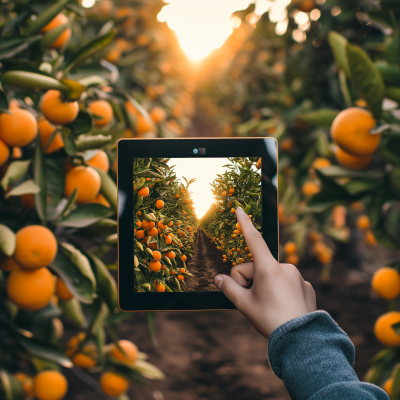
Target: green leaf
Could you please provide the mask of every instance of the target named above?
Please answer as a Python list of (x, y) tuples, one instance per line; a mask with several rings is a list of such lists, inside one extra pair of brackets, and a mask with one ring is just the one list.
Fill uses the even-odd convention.
[(30, 338), (20, 335), (19, 334), (18, 340), (28, 353), (33, 356), (43, 360), (50, 361), (54, 362), (67, 368), (71, 368), (73, 366), (71, 361), (65, 356), (63, 349), (48, 342), (41, 341), (35, 338)]
[(382, 77), (384, 81), (387, 86), (400, 86), (400, 71), (398, 67), (393, 65), (388, 64), (385, 62), (379, 61), (381, 62), (376, 62), (375, 65)]
[(12, 196), (20, 196), (26, 194), (34, 194), (36, 195), (40, 193), (41, 189), (33, 180), (28, 180), (15, 187), (11, 190), (5, 195), (5, 198), (8, 198)]
[(360, 95), (367, 103), (370, 110), (376, 119), (380, 119), (382, 116), (382, 103), (384, 96), (385, 86), (382, 77), (374, 64), (366, 52), (361, 48), (347, 43), (346, 50), (349, 68), (350, 78), (357, 89)]
[(0, 224), (0, 251), (7, 256), (10, 257), (14, 254), (15, 249), (16, 245), (16, 237), (14, 232), (9, 228), (6, 225)]
[(15, 17), (10, 20), (4, 25), (1, 33), (1, 37), (5, 37), (8, 32), (9, 32), (17, 25), (22, 21), (26, 19), (30, 16), (30, 12), (26, 9), (24, 9), (19, 12)]
[(97, 135), (87, 135), (83, 134), (78, 137), (76, 141), (76, 145), (77, 151), (83, 152), (84, 151), (94, 149), (98, 149), (111, 142), (112, 138), (111, 134), (106, 136), (101, 134)]
[(89, 237), (108, 236), (112, 234), (117, 233), (117, 221), (110, 219), (105, 218), (98, 221), (91, 225), (86, 227), (79, 230), (79, 235), (83, 235)]
[(49, 198), (48, 205), (49, 208), (54, 208), (58, 206), (60, 201), (63, 197), (64, 193), (65, 177), (65, 163), (64, 158), (58, 157), (47, 157), (45, 160), (45, 170), (47, 186), (47, 197)]
[(400, 64), (399, 45), (399, 39), (400, 31), (399, 31), (387, 47), (384, 54), (387, 62), (393, 64)]
[(0, 91), (0, 110), (8, 110), (8, 106), (9, 107), (7, 98), (5, 94), (1, 89)]
[(41, 143), (40, 135), (37, 135), (36, 139), (36, 143), (34, 161), (34, 179), (35, 183), (39, 186), (40, 192), (35, 195), (35, 202), (36, 210), (43, 224), (46, 225), (46, 218), (47, 194), (47, 189), (45, 173), (45, 164), (43, 151)]
[(148, 379), (158, 380), (162, 380), (166, 378), (163, 372), (159, 369), (153, 365), (143, 360), (139, 359), (138, 359), (131, 365), (131, 369), (136, 372), (140, 375)]
[(56, 273), (61, 278), (75, 298), (80, 301), (88, 304), (93, 301), (93, 284), (91, 279), (86, 276), (74, 262), (72, 262), (70, 256), (66, 254), (62, 251), (58, 251), (57, 255), (53, 261), (48, 267)]
[(62, 11), (65, 6), (70, 0), (61, 0), (48, 7), (45, 11), (38, 15), (36, 19), (25, 29), (24, 33), (27, 38), (38, 32), (43, 28)]
[(156, 318), (156, 313), (154, 312), (147, 312), (146, 315), (147, 324), (149, 329), (151, 339), (154, 346), (157, 346), (158, 344), (156, 334), (155, 322)]
[(353, 171), (337, 165), (333, 165), (325, 168), (323, 170), (324, 175), (329, 177), (336, 178), (342, 177), (367, 178), (371, 179), (374, 178), (382, 178), (384, 175), (384, 173), (377, 171)]
[(67, 154), (71, 156), (75, 156), (77, 151), (76, 148), (76, 146), (74, 138), (72, 136), (70, 131), (66, 129), (61, 129), (62, 138), (65, 146), (65, 150)]
[(343, 36), (335, 31), (331, 31), (328, 35), (328, 41), (333, 52), (336, 61), (339, 65), (341, 69), (345, 72), (348, 77), (349, 75), (349, 68), (346, 49), (347, 39)]
[(96, 280), (92, 269), (91, 268), (89, 261), (86, 256), (80, 252), (77, 248), (68, 243), (62, 242), (61, 245), (73, 264), (77, 266), (81, 273), (91, 281), (92, 285), (92, 290), (95, 291), (96, 289)]
[(298, 114), (297, 117), (301, 120), (311, 125), (319, 126), (320, 127), (329, 129), (331, 126), (334, 120), (339, 113), (340, 112), (335, 110), (329, 109), (319, 109), (319, 110)]
[(89, 132), (92, 128), (92, 119), (89, 113), (85, 111), (79, 111), (77, 118), (71, 123), (67, 125), (64, 125), (69, 129), (70, 129), (73, 135), (76, 136), (85, 133)]
[(64, 69), (64, 73), (68, 73), (74, 66), (82, 62), (96, 53), (112, 42), (115, 33), (115, 29), (111, 31), (106, 33), (100, 36), (95, 38), (88, 43), (79, 50), (76, 53)]
[(385, 97), (397, 102), (400, 102), (400, 88), (398, 87), (386, 87), (385, 90)]
[(28, 160), (26, 161), (15, 161), (11, 163), (8, 167), (6, 172), (2, 180), (1, 181), (1, 185), (5, 191), (9, 185), (11, 185), (16, 182), (24, 176), (28, 170), (31, 162), (32, 161)]
[(86, 250), (84, 252), (88, 257), (96, 276), (97, 281), (98, 285), (98, 292), (100, 297), (104, 299), (108, 306), (110, 312), (113, 312), (117, 306), (117, 288), (116, 283), (114, 279), (103, 262), (93, 254)]
[(0, 51), (0, 60), (7, 60), (13, 57), (27, 49), (29, 46), (40, 40), (41, 35), (37, 35), (28, 39), (20, 40), (16, 40), (16, 44), (12, 47), (4, 46), (7, 48), (4, 50)]
[(59, 218), (62, 218), (68, 214), (75, 203), (77, 197), (78, 191), (76, 187), (73, 192), (71, 194), (64, 207), (60, 213)]
[(47, 90), (52, 89), (59, 90), (63, 92), (69, 92), (69, 87), (56, 79), (40, 74), (24, 71), (8, 71), (0, 76), (0, 81), (5, 85), (9, 85), (26, 88), (30, 88), (32, 89), (37, 88)]
[(71, 212), (56, 224), (60, 226), (80, 228), (85, 227), (91, 225), (101, 219), (109, 216), (115, 213), (115, 211), (111, 209), (100, 204), (84, 204), (71, 211)]
[(5, 400), (22, 400), (25, 398), (24, 391), (22, 386), (16, 378), (10, 373), (4, 369), (0, 369), (0, 380), (1, 386), (5, 393)]
[(371, 10), (367, 12), (368, 16), (370, 19), (379, 23), (385, 25), (394, 29), (396, 28), (393, 23), (393, 19), (391, 17), (390, 13), (384, 10)]
[(108, 201), (114, 209), (115, 210), (117, 210), (118, 205), (117, 192), (117, 187), (115, 183), (109, 175), (102, 170), (96, 167), (94, 167), (99, 174), (101, 178), (101, 187), (100, 191), (103, 195)]
[(320, 170), (315, 171), (322, 184), (324, 189), (328, 192), (329, 192), (334, 196), (342, 198), (349, 198), (349, 192), (344, 187), (340, 185), (334, 180), (327, 176)]
[(104, 325), (104, 322), (109, 314), (109, 310), (108, 307), (105, 302), (103, 302), (99, 301), (99, 309), (89, 328), (90, 332), (94, 335), (96, 334), (96, 331)]
[(86, 329), (88, 325), (86, 319), (82, 310), (81, 304), (78, 299), (74, 297), (70, 300), (65, 302), (66, 301), (61, 301), (59, 302), (59, 306), (63, 311), (64, 315), (66, 316), (72, 321), (82, 328)]

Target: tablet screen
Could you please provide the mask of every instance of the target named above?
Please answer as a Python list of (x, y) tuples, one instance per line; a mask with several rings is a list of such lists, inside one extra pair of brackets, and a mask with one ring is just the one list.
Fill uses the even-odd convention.
[(262, 220), (261, 158), (255, 157), (209, 158), (205, 157), (199, 158), (190, 157), (186, 158), (133, 158), (133, 169), (134, 192), (133, 201), (134, 223), (134, 292), (203, 292), (220, 290), (212, 283), (216, 274), (229, 274), (233, 265), (252, 261), (252, 257), (236, 218), (235, 211), (238, 206), (242, 207), (249, 216), (255, 227), (261, 232)]

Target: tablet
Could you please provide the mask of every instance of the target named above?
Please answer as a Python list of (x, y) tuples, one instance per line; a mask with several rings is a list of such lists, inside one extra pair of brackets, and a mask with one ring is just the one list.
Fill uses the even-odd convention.
[(236, 308), (213, 283), (213, 278), (218, 274), (229, 274), (233, 265), (251, 261), (252, 257), (236, 219), (235, 210), (240, 206), (246, 211), (255, 226), (262, 234), (274, 257), (278, 260), (277, 144), (275, 138), (184, 138), (180, 139), (121, 139), (118, 143), (118, 286), (119, 306), (122, 311), (156, 311), (227, 310)]

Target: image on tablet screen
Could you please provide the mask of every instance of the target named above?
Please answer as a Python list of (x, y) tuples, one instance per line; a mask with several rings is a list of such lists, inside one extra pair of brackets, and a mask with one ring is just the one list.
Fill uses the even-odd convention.
[(261, 159), (256, 157), (230, 158), (133, 158), (134, 208), (134, 248), (135, 292), (174, 292), (215, 291), (219, 290), (213, 283), (213, 278), (218, 274), (229, 274), (232, 267), (237, 264), (253, 261), (235, 214), (236, 207), (242, 207), (260, 232), (262, 224)]

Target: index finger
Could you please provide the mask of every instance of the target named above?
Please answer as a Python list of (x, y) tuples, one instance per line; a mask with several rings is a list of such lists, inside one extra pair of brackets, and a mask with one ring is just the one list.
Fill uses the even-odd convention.
[(248, 216), (241, 207), (236, 209), (236, 214), (239, 224), (251, 253), (252, 253), (254, 261), (254, 270), (257, 271), (257, 265), (261, 265), (261, 261), (267, 262), (269, 264), (274, 263), (276, 264), (277, 262), (271, 253), (268, 247), (260, 233), (254, 226)]

